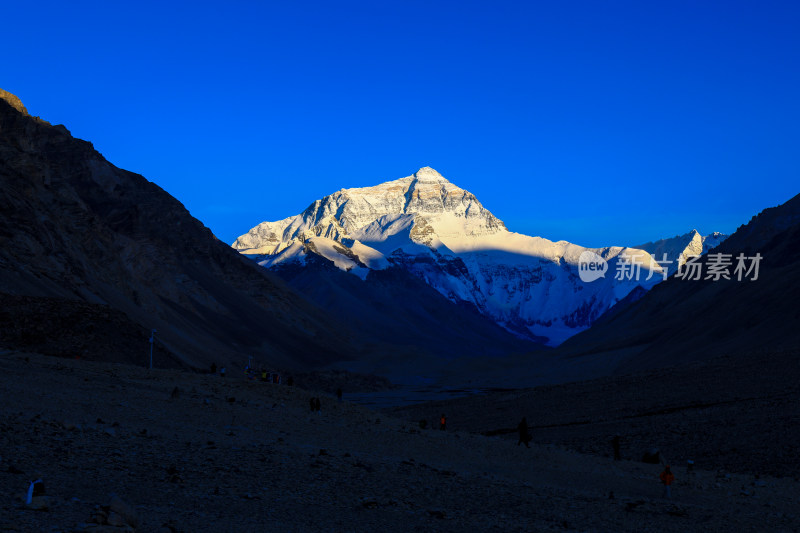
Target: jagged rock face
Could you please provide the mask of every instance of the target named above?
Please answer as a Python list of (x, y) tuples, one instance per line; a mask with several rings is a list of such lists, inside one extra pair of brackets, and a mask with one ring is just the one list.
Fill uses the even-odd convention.
[(506, 230), (504, 224), (481, 205), (474, 195), (452, 184), (431, 167), (424, 167), (413, 175), (372, 187), (343, 189), (311, 204), (302, 214), (277, 222), (263, 222), (235, 241), (233, 247), (246, 253), (270, 252), (269, 248), (295, 239), (304, 240), (312, 236), (320, 236), (339, 241), (383, 216), (413, 214), (418, 222), (415, 235), (424, 240), (423, 235), (433, 232), (425, 226), (435, 226), (442, 215), (449, 215), (463, 222), (464, 233), (471, 235), (484, 235)]
[(676, 267), (683, 264), (691, 257), (703, 255), (724, 241), (729, 236), (719, 232), (715, 232), (703, 237), (697, 230), (694, 230), (684, 235), (677, 236), (669, 239), (664, 239), (639, 245), (634, 247), (646, 251), (660, 261), (665, 257), (669, 263)]
[(720, 232), (713, 232), (710, 234), (702, 237), (703, 251), (702, 253), (707, 253), (711, 250), (715, 248), (720, 244), (726, 240), (729, 236), (728, 234), (724, 234)]
[[(511, 232), (469, 192), (454, 185), (429, 166), (410, 176), (371, 187), (344, 189), (316, 201), (301, 214), (278, 222), (264, 222), (237, 239), (232, 246), (267, 267), (290, 261), (303, 261), (309, 251), (326, 258), (341, 268), (364, 278), (373, 270), (400, 265), (454, 302), (471, 305), (511, 332), (536, 340), (556, 344), (587, 327), (617, 301), (638, 286), (650, 287), (661, 279), (661, 270), (646, 251), (617, 247), (590, 250), (609, 262), (611, 274), (593, 283), (583, 283), (578, 274), (580, 254), (588, 249), (562, 241), (556, 243)], [(642, 280), (614, 279), (615, 268), (623, 259), (638, 258), (643, 267)], [(351, 253), (341, 254), (341, 246), (347, 247)]]
[[(102, 335), (99, 339), (116, 338), (121, 342), (142, 342), (126, 349), (106, 344), (79, 348), (96, 350), (92, 357), (145, 364), (150, 328), (158, 329), (157, 345), (171, 353), (171, 364), (206, 368), (214, 359), (219, 365), (251, 354), (279, 366), (312, 364), (304, 355), (334, 360), (351, 356), (346, 339), (325, 315), (278, 279), (221, 243), (174, 198), (141, 176), (113, 167), (87, 142), (73, 138), (64, 127), (51, 126), (20, 111), (21, 104), (11, 107), (4, 97), (0, 105), (0, 312), (14, 303), (13, 314), (34, 317), (43, 316), (39, 309), (66, 309), (69, 316), (89, 315), (87, 309), (107, 322), (95, 327), (132, 328), (131, 332)], [(30, 328), (13, 329), (14, 338), (25, 340)], [(51, 354), (59, 344), (55, 338), (48, 349)], [(43, 334), (60, 331), (55, 327), (42, 329)], [(74, 322), (75, 327), (86, 327), (86, 320)], [(0, 346), (10, 339), (0, 336)], [(74, 302), (93, 304), (83, 308)], [(61, 329), (69, 327), (63, 319)]]
[(18, 97), (0, 88), (0, 99), (5, 101), (12, 107), (21, 113), (26, 115), (28, 114), (27, 110), (21, 101)]

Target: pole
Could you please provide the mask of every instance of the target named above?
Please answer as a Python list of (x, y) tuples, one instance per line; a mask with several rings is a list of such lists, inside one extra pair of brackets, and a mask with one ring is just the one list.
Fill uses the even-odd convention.
[(157, 330), (153, 329), (152, 331), (151, 329), (151, 336), (149, 340), (150, 344), (150, 359), (149, 368), (152, 369), (153, 367), (153, 354), (154, 336)]

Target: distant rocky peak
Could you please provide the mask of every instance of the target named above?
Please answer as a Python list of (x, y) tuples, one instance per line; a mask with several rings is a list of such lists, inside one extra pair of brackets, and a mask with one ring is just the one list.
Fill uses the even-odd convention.
[(726, 239), (727, 235), (717, 232), (704, 236), (697, 230), (693, 229), (688, 233), (670, 238), (646, 243), (633, 247), (646, 251), (658, 259), (662, 259), (666, 253), (667, 262), (673, 263), (677, 266), (685, 263), (689, 257), (698, 256), (708, 252), (709, 249), (713, 248)]
[(6, 91), (0, 88), (0, 99), (5, 101), (14, 108), (18, 111), (28, 116), (27, 110), (18, 97), (13, 94)]

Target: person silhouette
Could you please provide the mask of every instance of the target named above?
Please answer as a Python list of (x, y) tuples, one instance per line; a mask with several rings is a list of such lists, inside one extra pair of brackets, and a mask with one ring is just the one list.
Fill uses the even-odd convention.
[(517, 445), (524, 443), (526, 448), (530, 448), (529, 443), (532, 439), (532, 438), (528, 430), (528, 425), (527, 421), (524, 416), (518, 425), (519, 439)]
[(671, 484), (674, 482), (675, 478), (671, 471), (670, 465), (666, 465), (664, 470), (659, 476), (664, 486), (664, 490), (663, 495), (664, 498), (671, 499)]

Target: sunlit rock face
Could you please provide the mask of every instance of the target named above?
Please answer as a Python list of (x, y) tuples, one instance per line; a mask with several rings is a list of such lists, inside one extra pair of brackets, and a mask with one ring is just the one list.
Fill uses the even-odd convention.
[(26, 115), (28, 114), (27, 110), (19, 98), (13, 94), (6, 91), (0, 88), (0, 100), (3, 100), (13, 107), (17, 111)]
[(447, 224), (459, 221), (458, 228), (449, 228), (449, 233), (468, 236), (487, 235), (506, 230), (504, 224), (481, 205), (474, 195), (452, 184), (431, 167), (424, 167), (413, 175), (371, 187), (343, 189), (314, 202), (302, 214), (276, 222), (264, 222), (238, 238), (232, 247), (247, 253), (268, 253), (268, 249), (296, 239), (303, 240), (313, 237), (324, 237), (336, 240), (341, 240), (386, 216), (399, 215), (413, 215), (418, 223), (414, 234), (423, 240), (425, 235), (434, 232), (434, 226), (448, 234)]
[(714, 232), (705, 236), (701, 235), (696, 229), (686, 234), (667, 239), (663, 239), (635, 246), (637, 248), (645, 250), (660, 261), (666, 258), (666, 261), (677, 266), (685, 263), (690, 257), (699, 256), (706, 253), (724, 241), (729, 236), (719, 232)]
[[(649, 288), (663, 279), (662, 269), (646, 250), (616, 246), (590, 249), (563, 241), (554, 242), (509, 231), (504, 223), (483, 206), (473, 194), (453, 184), (431, 167), (423, 167), (412, 175), (370, 187), (343, 189), (315, 201), (299, 215), (275, 222), (263, 222), (235, 240), (233, 247), (268, 268), (286, 262), (304, 262), (309, 253), (324, 257), (341, 269), (363, 278), (372, 271), (400, 265), (453, 301), (473, 306), (505, 328), (521, 336), (555, 345), (589, 326), (602, 314), (636, 287)], [(582, 281), (579, 274), (581, 253), (591, 250), (609, 264), (607, 275), (589, 283)], [(615, 276), (622, 263), (633, 261), (640, 266), (628, 276)]]

